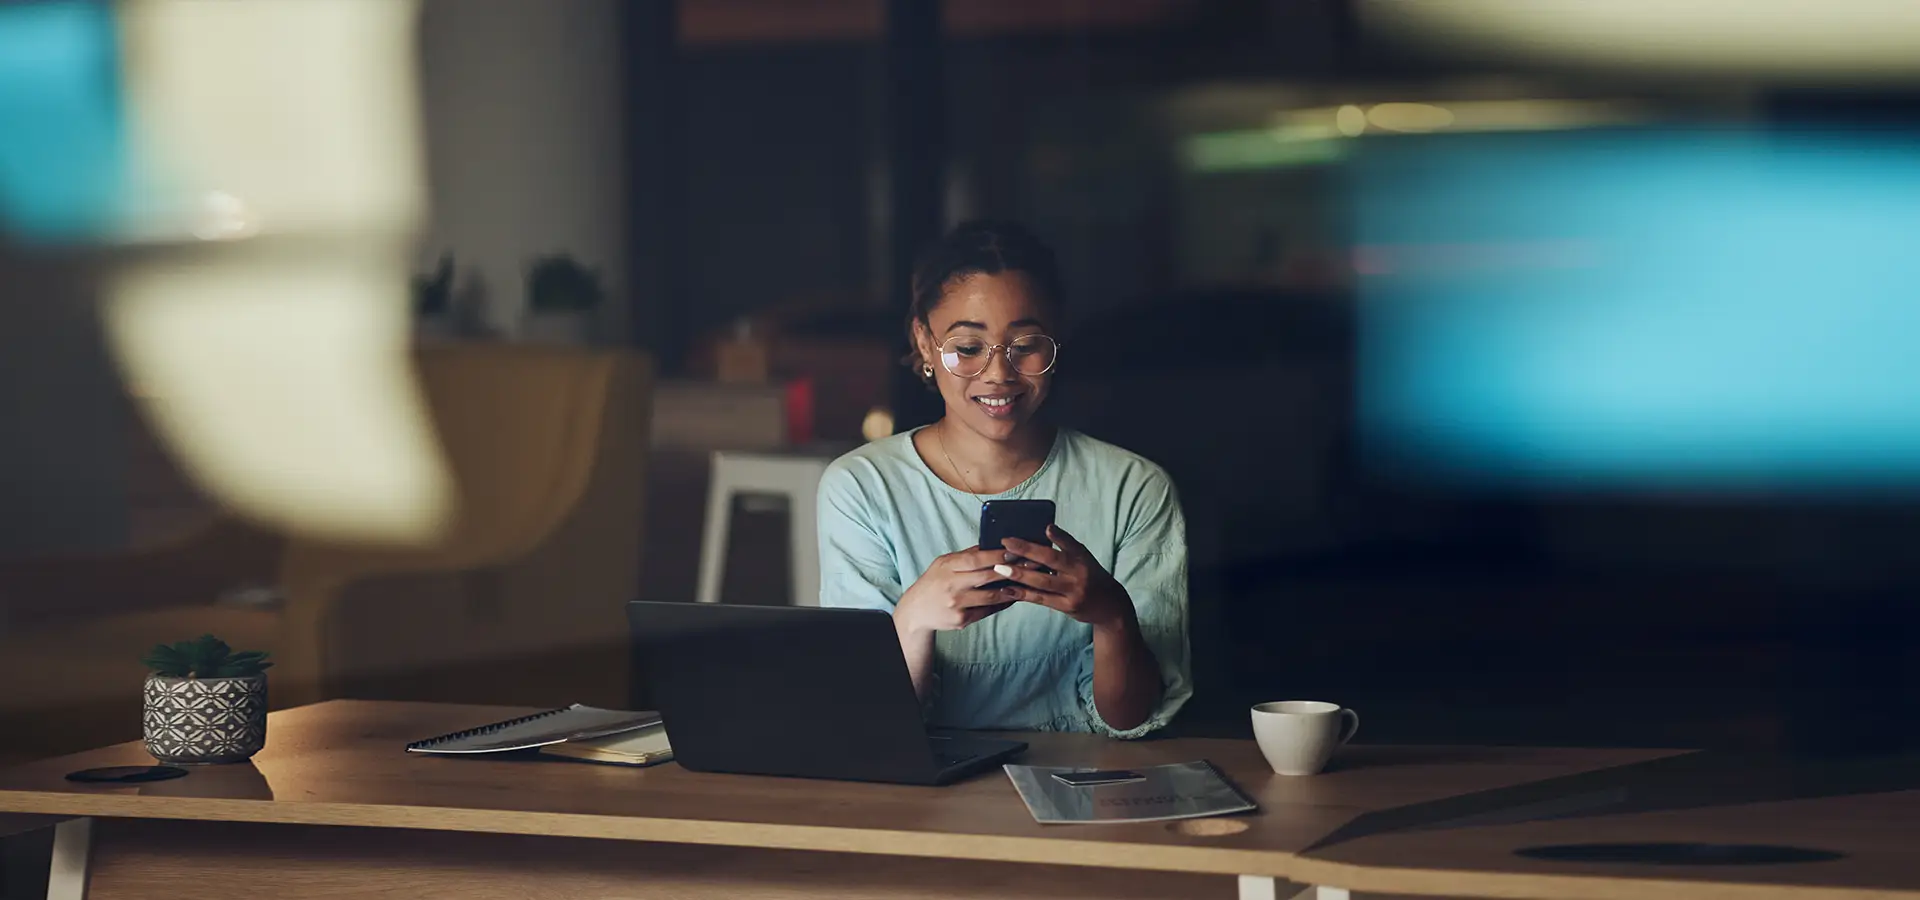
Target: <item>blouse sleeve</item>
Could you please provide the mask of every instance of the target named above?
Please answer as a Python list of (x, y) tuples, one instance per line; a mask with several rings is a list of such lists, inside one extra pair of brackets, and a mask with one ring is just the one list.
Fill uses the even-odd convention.
[(879, 512), (867, 498), (853, 472), (845, 465), (835, 464), (822, 477), (817, 496), (817, 520), (820, 561), (820, 606), (870, 609), (891, 613), (904, 589), (900, 583), (892, 543), (876, 518)]
[(1164, 693), (1157, 707), (1141, 725), (1125, 730), (1113, 728), (1102, 719), (1096, 707), (1093, 690), (1094, 652), (1090, 644), (1083, 652), (1079, 667), (1078, 690), (1083, 708), (1095, 731), (1110, 737), (1125, 739), (1142, 737), (1166, 726), (1192, 696), (1188, 630), (1188, 572), (1186, 527), (1183, 513), (1170, 478), (1156, 470), (1157, 477), (1144, 483), (1131, 517), (1133, 526), (1125, 531), (1115, 553), (1113, 575), (1132, 599), (1142, 634), (1160, 669)]
[[(846, 465), (834, 464), (823, 475), (817, 497), (817, 525), (820, 554), (820, 606), (875, 610), (891, 614), (905, 590), (899, 578), (895, 545), (878, 507), (868, 499), (853, 471)], [(920, 704), (923, 719), (930, 716), (942, 688), (938, 665), (929, 674), (930, 681)]]

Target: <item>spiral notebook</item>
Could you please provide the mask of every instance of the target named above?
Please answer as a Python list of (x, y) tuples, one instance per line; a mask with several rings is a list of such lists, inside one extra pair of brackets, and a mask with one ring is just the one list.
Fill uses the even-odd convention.
[(570, 706), (494, 723), (406, 744), (407, 752), (445, 754), (471, 754), (500, 753), (532, 749), (570, 741), (603, 737), (646, 727), (661, 722), (658, 712), (646, 711), (640, 712), (602, 709), (576, 704)]

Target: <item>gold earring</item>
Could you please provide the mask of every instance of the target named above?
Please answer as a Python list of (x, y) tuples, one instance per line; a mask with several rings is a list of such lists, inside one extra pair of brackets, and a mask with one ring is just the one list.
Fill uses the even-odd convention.
[(923, 363), (922, 374), (925, 379), (931, 380), (934, 375), (933, 367), (929, 364)]

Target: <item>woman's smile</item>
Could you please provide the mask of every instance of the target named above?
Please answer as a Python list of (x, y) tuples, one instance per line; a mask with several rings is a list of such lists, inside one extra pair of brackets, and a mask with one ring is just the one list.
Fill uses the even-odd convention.
[(1024, 392), (1006, 392), (974, 395), (970, 398), (985, 411), (988, 416), (998, 419), (1009, 418), (1016, 412), (1017, 402)]

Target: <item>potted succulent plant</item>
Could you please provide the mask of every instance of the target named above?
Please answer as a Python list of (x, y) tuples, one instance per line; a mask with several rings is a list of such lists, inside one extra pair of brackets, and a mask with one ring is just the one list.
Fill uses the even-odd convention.
[(571, 343), (587, 343), (589, 336), (590, 317), (600, 304), (604, 293), (598, 272), (583, 265), (564, 253), (537, 258), (529, 267), (527, 277), (526, 313), (522, 323), (522, 336), (532, 340)]
[(272, 665), (263, 651), (236, 652), (212, 634), (197, 639), (158, 645), (142, 660), (152, 672), (145, 683), (143, 719), (145, 747), (158, 762), (173, 764), (235, 763), (249, 759), (264, 747), (268, 704), (265, 670)]

